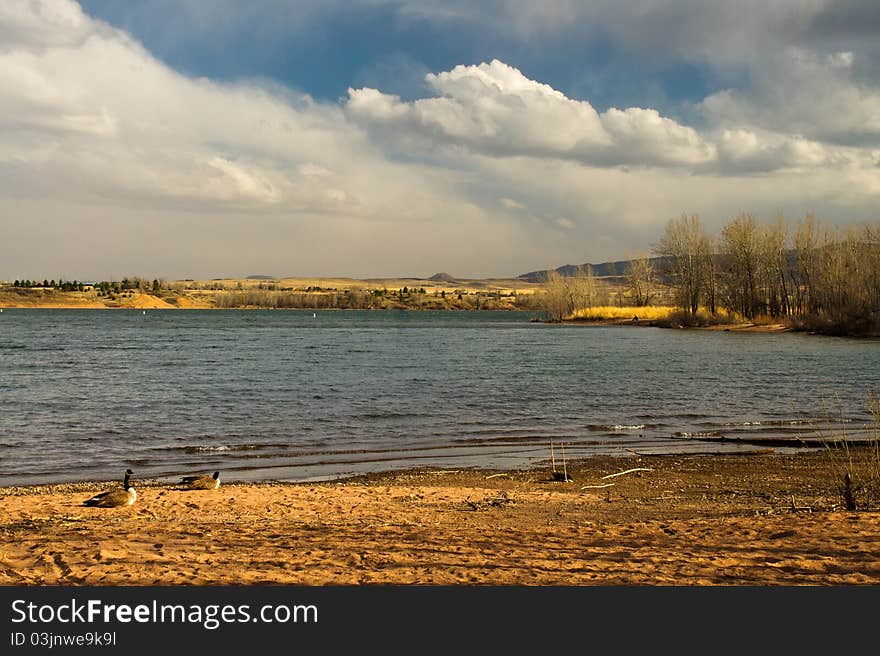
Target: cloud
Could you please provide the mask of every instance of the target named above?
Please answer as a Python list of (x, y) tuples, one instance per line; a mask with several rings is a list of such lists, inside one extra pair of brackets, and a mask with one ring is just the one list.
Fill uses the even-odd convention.
[[(470, 222), (469, 237), (474, 244), (489, 243), (500, 230), (476, 203), (456, 190), (460, 177), (452, 170), (394, 161), (376, 148), (336, 104), (316, 102), (306, 95), (261, 81), (218, 82), (184, 76), (156, 59), (129, 35), (84, 15), (76, 4), (62, 0), (40, 3), (11, 0), (0, 15), (0, 34), (10, 34), (27, 24), (27, 35), (4, 41), (0, 53), (0, 220), (5, 233), (0, 258), (12, 275), (25, 275), (33, 254), (48, 247), (51, 235), (68, 234), (71, 226), (79, 226), (78, 234), (117, 234), (115, 228), (124, 224), (141, 237), (134, 242), (120, 241), (134, 270), (153, 265), (157, 248), (165, 248), (166, 237), (137, 223), (150, 221), (185, 242), (205, 244), (205, 234), (218, 229), (229, 243), (190, 253), (188, 259), (204, 269), (209, 262), (242, 262), (241, 248), (255, 240), (250, 231), (261, 225), (271, 225), (280, 238), (248, 254), (239, 273), (263, 269), (263, 260), (271, 260), (280, 273), (294, 268), (310, 273), (377, 273), (393, 258), (394, 266), (415, 266), (441, 259), (436, 248), (446, 243), (453, 252), (461, 222)], [(59, 265), (74, 258), (67, 240), (50, 246)], [(76, 261), (95, 266), (119, 258), (109, 253)], [(39, 236), (26, 228), (35, 215), (44, 222)], [(463, 274), (465, 262), (455, 257), (432, 265), (456, 264)], [(428, 231), (434, 238), (420, 242), (416, 235)], [(92, 223), (95, 216), (104, 217), (100, 227)], [(110, 275), (93, 269), (88, 276)]]
[(34, 52), (41, 52), (50, 47), (74, 46), (82, 43), (88, 36), (101, 29), (101, 25), (90, 21), (83, 13), (79, 5), (72, 2), (54, 2), (50, 0), (32, 0), (27, 2), (20, 0), (11, 0), (0, 4), (0, 52), (18, 49)]
[(703, 140), (695, 130), (662, 116), (654, 109), (629, 108), (624, 110), (612, 108), (600, 115), (588, 101), (571, 99), (548, 85), (529, 79), (517, 69), (497, 60), (473, 66), (458, 65), (450, 71), (426, 75), (426, 82), (439, 96), (404, 103), (397, 97), (371, 88), (349, 89), (346, 110), (353, 119), (377, 128), (380, 134), (407, 147), (414, 142), (427, 146), (463, 146), (475, 152), (498, 156), (558, 157), (598, 165), (613, 166), (623, 164), (656, 165), (690, 165), (707, 163), (715, 158), (714, 147)]
[[(459, 65), (447, 72), (426, 75), (426, 83), (439, 95), (405, 102), (398, 97), (372, 88), (350, 89), (344, 111), (353, 122), (363, 125), (377, 144), (389, 151), (427, 158), (461, 157), (463, 153), (491, 157), (567, 159), (589, 167), (672, 167), (703, 174), (733, 176), (824, 167), (831, 169), (870, 165), (872, 155), (862, 147), (875, 143), (870, 137), (880, 116), (879, 96), (868, 90), (858, 90), (845, 79), (854, 61), (850, 52), (835, 52), (821, 58), (803, 53), (790, 54), (799, 66), (815, 73), (814, 77), (801, 70), (788, 85), (801, 85), (805, 91), (788, 93), (787, 85), (776, 94), (750, 96), (730, 90), (708, 96), (699, 106), (707, 121), (702, 130), (678, 122), (651, 108), (609, 109), (599, 114), (588, 101), (571, 99), (552, 87), (524, 76), (521, 71), (497, 60), (474, 66)], [(819, 100), (821, 84), (838, 89), (839, 94)], [(807, 90), (811, 89), (817, 100), (808, 103)]]
[(714, 145), (704, 140), (693, 128), (681, 125), (670, 119), (662, 116), (655, 109), (629, 108), (625, 110), (611, 109), (601, 115), (603, 124), (613, 136), (614, 150), (608, 156), (608, 161), (614, 163), (672, 165), (699, 165), (714, 161), (716, 156)]
[[(271, 209), (362, 214), (379, 211), (395, 193), (383, 182), (408, 180), (407, 170), (387, 175), (396, 166), (374, 152), (336, 106), (313, 102), (309, 97), (259, 82), (218, 83), (185, 77), (155, 59), (128, 35), (82, 15), (76, 4), (60, 1), (43, 3), (15, 2), (4, 4), (3, 33), (27, 24), (27, 37), (7, 42), (0, 54), (0, 128), (3, 132), (0, 167), (9, 176), (32, 179), (24, 187), (52, 185), (53, 194), (84, 200), (102, 198), (135, 203), (148, 201), (187, 207)], [(321, 175), (322, 185), (314, 185), (315, 174)]]
[[(185, 75), (159, 60), (130, 34), (87, 16), (74, 2), (8, 0), (0, 6), (0, 258), (0, 277), (100, 277), (121, 274), (188, 277), (255, 273), (374, 276), (452, 271), (461, 276), (512, 275), (569, 262), (600, 261), (650, 247), (667, 219), (684, 211), (703, 214), (710, 229), (739, 211), (796, 216), (807, 211), (851, 221), (877, 217), (879, 148), (873, 139), (877, 88), (857, 75), (865, 55), (857, 48), (788, 51), (770, 62), (753, 87), (714, 92), (699, 107), (699, 121), (682, 119), (650, 106), (598, 109), (587, 99), (576, 99), (500, 60), (456, 65), (424, 75), (427, 92), (406, 101), (380, 87), (352, 88), (344, 102), (323, 102), (266, 80), (219, 81)], [(400, 3), (398, 10), (412, 20), (462, 20), (467, 11), (485, 12), (484, 5), (445, 5), (455, 16), (427, 18), (429, 4)], [(585, 5), (556, 3), (560, 16), (581, 17)], [(194, 13), (210, 22), (210, 6), (191, 3)], [(549, 30), (556, 19), (547, 13), (540, 29)], [(543, 12), (538, 3), (523, 3), (524, 11)]]
[(780, 133), (799, 134), (811, 139), (849, 146), (880, 143), (880, 89), (855, 81), (852, 68), (859, 63), (851, 51), (834, 52), (824, 55), (799, 49), (789, 49), (767, 60), (761, 68), (755, 71), (752, 85), (747, 89), (730, 89), (710, 95), (700, 103), (700, 108), (710, 122), (723, 126), (745, 125)]
[(722, 132), (718, 147), (720, 167), (728, 174), (756, 173), (769, 172), (779, 169), (795, 169), (816, 168), (825, 166), (838, 167), (854, 163), (853, 156), (842, 149), (829, 147), (798, 135), (791, 136), (763, 133), (748, 129), (727, 129)]

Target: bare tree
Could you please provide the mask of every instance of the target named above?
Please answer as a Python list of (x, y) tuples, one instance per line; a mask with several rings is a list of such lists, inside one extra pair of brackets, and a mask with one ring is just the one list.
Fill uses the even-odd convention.
[(801, 316), (816, 313), (814, 289), (818, 276), (818, 257), (819, 253), (817, 232), (818, 228), (812, 214), (808, 214), (797, 226), (795, 234), (795, 250), (796, 262), (794, 279), (796, 300), (796, 313)]
[(553, 322), (560, 322), (573, 311), (573, 306), (569, 286), (564, 276), (554, 270), (548, 270), (545, 275), (545, 288), (541, 300), (541, 305), (547, 316), (547, 320)]
[(760, 251), (767, 292), (767, 310), (772, 317), (777, 318), (791, 315), (791, 302), (789, 289), (790, 265), (788, 246), (788, 229), (780, 213), (774, 223), (765, 229)]
[(593, 273), (591, 265), (583, 265), (578, 268), (573, 276), (567, 279), (565, 282), (569, 291), (571, 311), (592, 307), (597, 304), (600, 297), (600, 286)]
[(632, 295), (633, 301), (636, 306), (645, 306), (649, 304), (652, 298), (655, 281), (655, 272), (653, 264), (649, 258), (643, 254), (639, 256), (630, 257), (627, 267), (626, 276), (627, 284)]
[(665, 231), (654, 251), (658, 255), (666, 258), (673, 283), (676, 289), (677, 304), (693, 316), (697, 314), (701, 303), (715, 287), (712, 273), (712, 245), (711, 240), (702, 227), (697, 215), (688, 216), (684, 214), (677, 219), (670, 219), (666, 226)]
[(762, 231), (753, 215), (743, 214), (730, 221), (722, 230), (721, 241), (725, 297), (727, 307), (735, 310), (748, 319), (754, 319), (761, 311), (762, 301), (758, 290), (760, 277)]

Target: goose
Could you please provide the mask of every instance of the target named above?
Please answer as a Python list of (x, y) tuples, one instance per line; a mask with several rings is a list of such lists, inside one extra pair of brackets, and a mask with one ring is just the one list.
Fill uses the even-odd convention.
[(180, 483), (188, 489), (198, 490), (199, 489), (210, 490), (217, 489), (220, 484), (219, 475), (220, 477), (220, 471), (215, 471), (212, 476), (186, 476), (181, 479)]
[(118, 507), (132, 505), (135, 501), (137, 497), (136, 491), (129, 483), (130, 476), (134, 474), (131, 469), (127, 469), (124, 476), (123, 483), (123, 489), (119, 489), (111, 490), (100, 493), (85, 501), (83, 505), (87, 506), (106, 507)]

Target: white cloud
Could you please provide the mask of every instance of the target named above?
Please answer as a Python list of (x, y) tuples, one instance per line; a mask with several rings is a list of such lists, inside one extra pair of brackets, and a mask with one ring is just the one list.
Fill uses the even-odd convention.
[[(733, 91), (714, 93), (700, 105), (709, 122), (701, 131), (661, 115), (656, 109), (635, 107), (597, 112), (588, 101), (571, 99), (548, 85), (526, 78), (520, 71), (497, 60), (475, 66), (457, 66), (449, 72), (427, 75), (427, 82), (440, 95), (407, 102), (375, 89), (350, 89), (345, 110), (350, 119), (365, 126), (377, 143), (396, 152), (427, 157), (461, 157), (465, 153), (495, 157), (568, 159), (590, 167), (673, 167), (698, 172), (733, 176), (793, 169), (865, 166), (871, 156), (856, 145), (845, 144), (872, 130), (880, 114), (869, 120), (861, 120), (875, 100), (868, 92), (857, 91), (842, 78), (834, 81), (842, 90), (839, 98), (821, 99), (807, 107), (775, 107), (774, 102), (785, 103), (783, 98), (762, 99), (763, 104)], [(823, 60), (797, 52), (797, 65), (826, 73), (833, 67), (849, 71), (850, 54), (841, 52)], [(788, 125), (780, 118), (787, 111), (792, 115), (818, 112), (811, 122), (806, 115)], [(854, 102), (851, 109), (840, 102), (854, 93), (861, 93), (862, 103)], [(831, 130), (838, 137), (830, 142), (822, 138)], [(799, 79), (812, 79), (801, 72)]]
[[(412, 184), (410, 169), (395, 166), (376, 153), (335, 106), (320, 104), (287, 91), (247, 82), (227, 84), (187, 78), (159, 62), (126, 35), (83, 16), (76, 4), (60, 0), (42, 3), (13, 2), (1, 17), (4, 33), (22, 24), (30, 25), (28, 40), (9, 41), (0, 53), (0, 166), (19, 176), (45, 181), (40, 194), (52, 178), (53, 194), (86, 200), (109, 198), (121, 202), (157, 202), (191, 206), (271, 208), (367, 215), (387, 209), (388, 198), (403, 193), (389, 188), (399, 184)], [(321, 177), (321, 186), (314, 185), (315, 176)]]
[(49, 47), (72, 46), (82, 43), (89, 35), (102, 28), (101, 24), (90, 21), (83, 13), (79, 5), (72, 2), (57, 2), (50, 0), (7, 0), (0, 5), (0, 52), (12, 49), (24, 49), (30, 51), (42, 51)]
[(404, 128), (410, 138), (462, 145), (499, 154), (567, 154), (579, 147), (603, 145), (610, 141), (594, 108), (587, 102), (574, 102), (548, 86), (525, 78), (519, 71), (496, 60), (479, 66), (456, 66), (452, 71), (427, 75), (426, 82), (442, 96), (404, 103), (397, 97), (384, 94), (374, 88), (350, 89), (346, 109), (354, 119), (380, 126), (392, 125), (395, 133)]
[(719, 142), (719, 155), (721, 168), (729, 174), (766, 172), (781, 169), (804, 169), (826, 167), (838, 168), (858, 164), (858, 154), (849, 149), (825, 145), (819, 142), (807, 139), (799, 135), (780, 135), (747, 129), (727, 130), (722, 132)]
[(694, 129), (681, 125), (652, 109), (630, 108), (623, 110), (612, 108), (600, 115), (588, 101), (571, 99), (548, 85), (529, 79), (517, 69), (497, 60), (475, 66), (458, 65), (450, 71), (427, 75), (426, 81), (440, 96), (404, 103), (398, 97), (386, 95), (375, 89), (350, 89), (346, 110), (353, 119), (372, 126), (390, 140), (407, 145), (420, 143), (427, 147), (462, 146), (477, 152), (505, 156), (559, 157), (599, 165), (637, 164), (646, 165), (692, 165), (710, 162), (715, 158), (714, 147), (704, 141)]
[(668, 118), (662, 117), (655, 109), (629, 108), (623, 111), (612, 108), (602, 114), (602, 123), (613, 136), (615, 154), (610, 157), (612, 162), (638, 164), (653, 163), (659, 165), (697, 165), (713, 162), (716, 156), (715, 146), (707, 142), (692, 128), (683, 126)]

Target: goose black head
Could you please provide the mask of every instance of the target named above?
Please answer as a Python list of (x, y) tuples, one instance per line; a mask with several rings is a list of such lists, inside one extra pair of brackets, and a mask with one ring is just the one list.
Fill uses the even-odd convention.
[(213, 474), (212, 478), (216, 480), (219, 479), (220, 473), (219, 471), (215, 471)]

